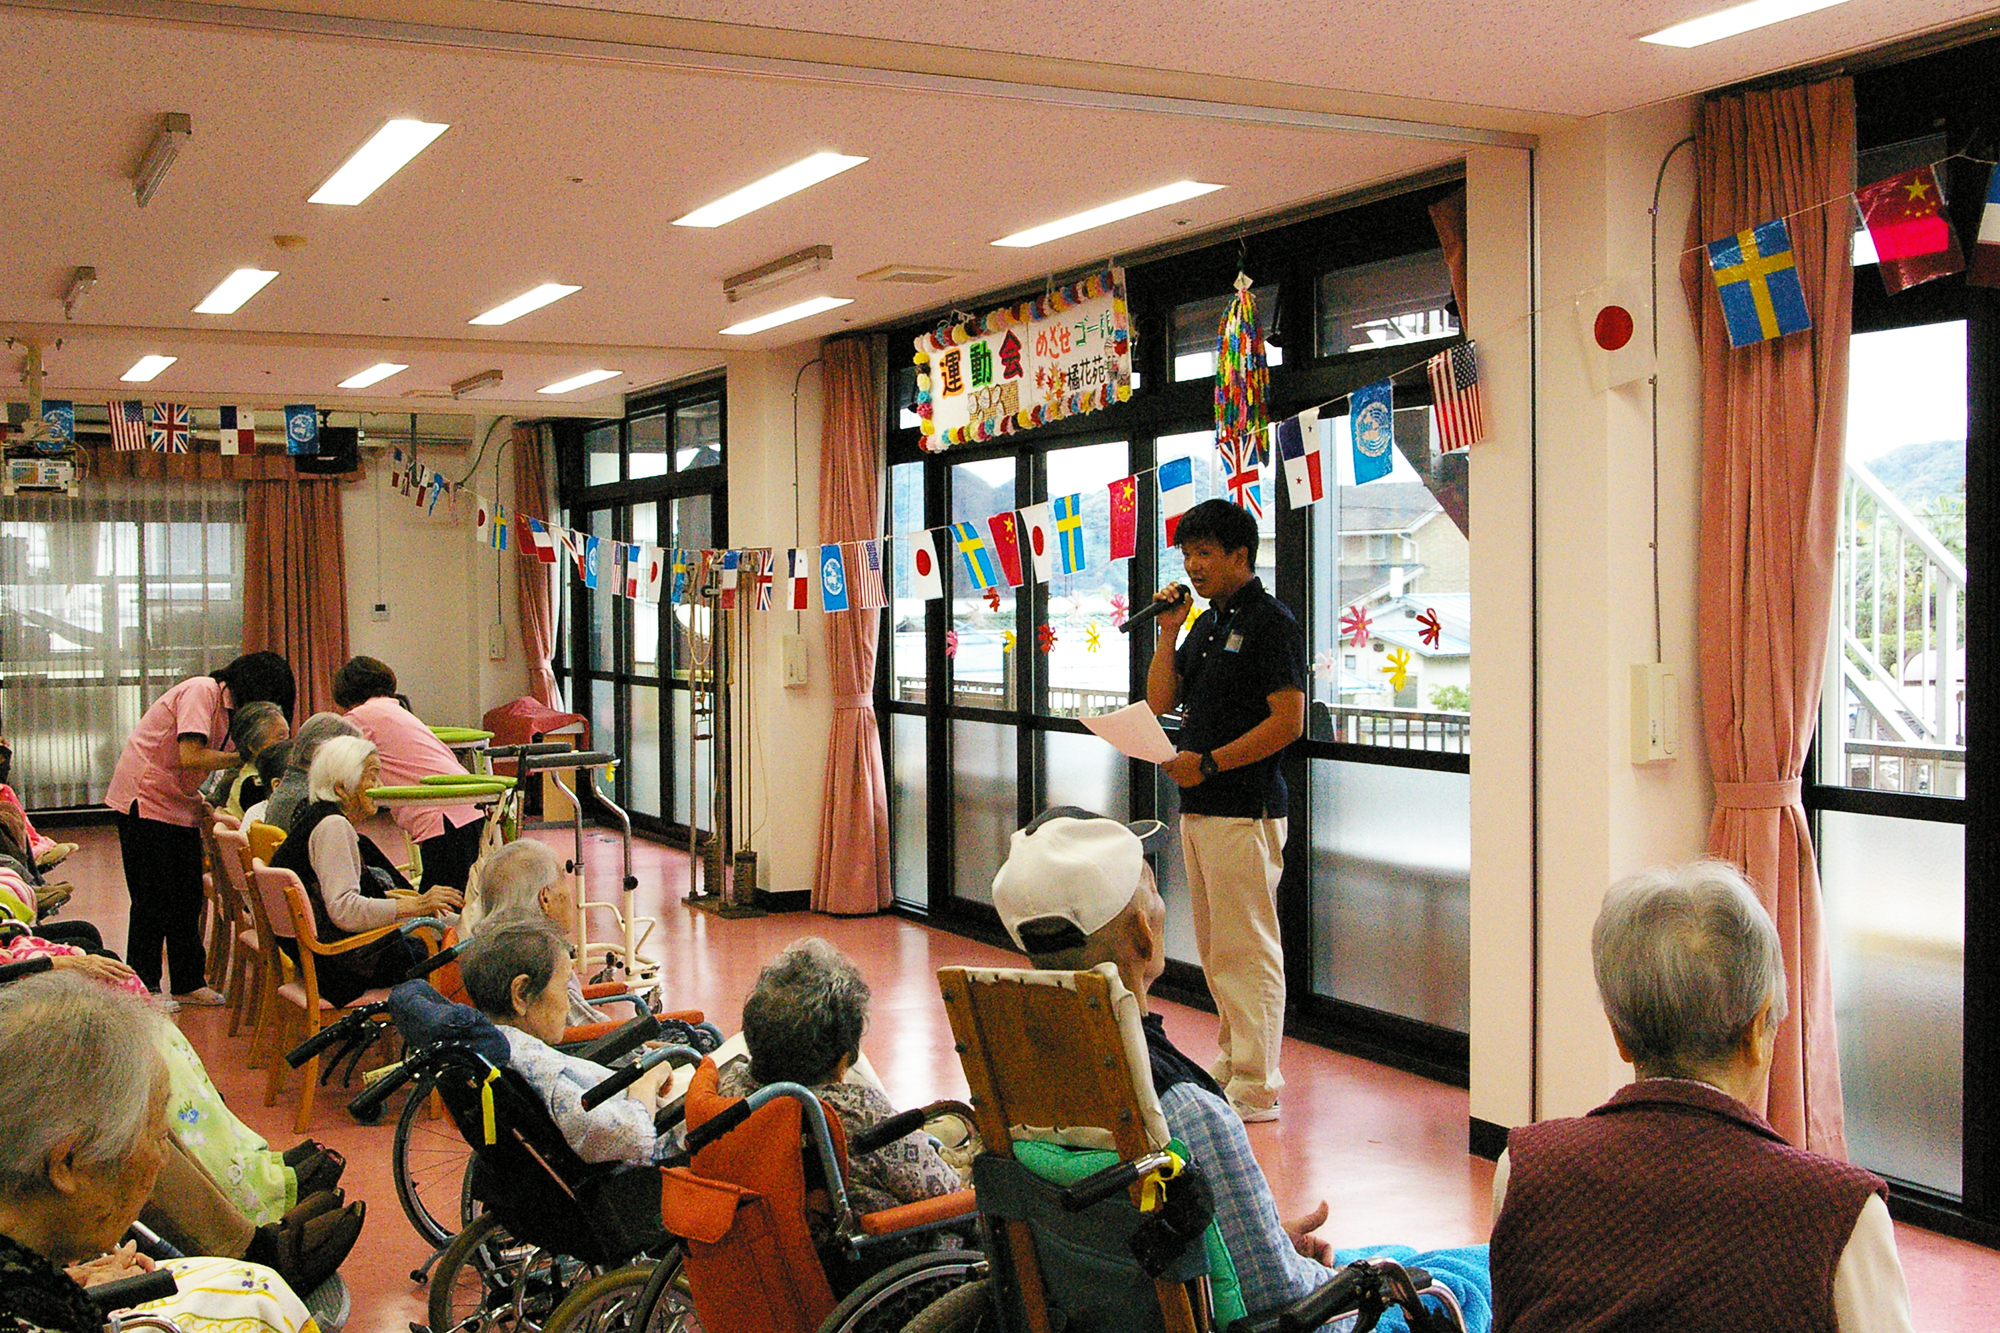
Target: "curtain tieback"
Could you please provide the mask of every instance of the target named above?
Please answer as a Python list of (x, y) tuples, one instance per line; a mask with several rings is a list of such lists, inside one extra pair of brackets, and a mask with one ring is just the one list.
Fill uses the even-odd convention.
[(874, 702), (872, 693), (859, 693), (855, 694), (833, 696), (832, 705), (835, 710), (872, 708)]
[(1715, 788), (1717, 808), (1748, 810), (1778, 809), (1801, 803), (1803, 782), (1799, 777), (1766, 782), (1716, 783)]

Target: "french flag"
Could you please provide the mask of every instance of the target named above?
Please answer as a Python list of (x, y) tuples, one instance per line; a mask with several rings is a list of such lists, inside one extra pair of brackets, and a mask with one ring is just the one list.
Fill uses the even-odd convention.
[(525, 518), (528, 548), (543, 564), (555, 564), (560, 559), (556, 540), (546, 524), (539, 518), (529, 516)]
[(1194, 487), (1193, 466), (1191, 458), (1184, 456), (1171, 459), (1159, 465), (1157, 474), (1161, 495), (1160, 499), (1166, 542), (1169, 547), (1173, 545), (1179, 518), (1194, 504)]
[(1970, 285), (2000, 288), (2000, 166), (1996, 166), (1990, 175), (1977, 238), (1965, 281)]

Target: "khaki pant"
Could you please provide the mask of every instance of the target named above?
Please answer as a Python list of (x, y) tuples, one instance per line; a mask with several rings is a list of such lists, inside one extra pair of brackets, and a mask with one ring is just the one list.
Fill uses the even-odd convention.
[(1190, 891), (1197, 948), (1220, 1019), (1218, 1042), (1227, 1069), (1226, 1090), (1232, 1102), (1248, 1109), (1274, 1106), (1284, 1082), (1279, 1067), (1286, 989), (1275, 894), (1282, 872), (1288, 820), (1182, 814), (1181, 839)]
[(143, 1223), (186, 1254), (240, 1259), (247, 1252), (255, 1230), (253, 1224), (232, 1202), (196, 1159), (186, 1152), (177, 1138), (170, 1137), (163, 1165), (149, 1201), (139, 1217)]

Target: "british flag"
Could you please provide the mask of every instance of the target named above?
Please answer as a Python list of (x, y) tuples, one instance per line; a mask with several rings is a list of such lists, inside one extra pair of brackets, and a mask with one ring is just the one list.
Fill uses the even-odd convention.
[(151, 403), (147, 410), (147, 445), (153, 452), (187, 454), (192, 430), (191, 411), (186, 405), (174, 403)]
[(146, 417), (143, 403), (137, 399), (107, 403), (107, 412), (114, 451), (140, 451), (146, 447)]
[(1254, 517), (1262, 518), (1263, 510), (1260, 479), (1262, 460), (1261, 451), (1254, 435), (1221, 440), (1220, 447), (1226, 469), (1226, 482), (1232, 501), (1249, 512)]
[(888, 601), (884, 577), (883, 543), (882, 539), (867, 539), (853, 544), (854, 553), (848, 560), (848, 576), (853, 603), (858, 609), (874, 609), (886, 606)]
[(773, 607), (774, 583), (773, 550), (760, 548), (745, 553), (746, 560), (750, 565), (755, 585), (755, 609), (759, 611), (770, 611)]

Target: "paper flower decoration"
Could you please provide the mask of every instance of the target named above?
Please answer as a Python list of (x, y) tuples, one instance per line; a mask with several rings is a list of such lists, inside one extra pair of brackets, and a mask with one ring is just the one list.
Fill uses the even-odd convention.
[(945, 653), (948, 658), (955, 658), (959, 645), (959, 636), (956, 630), (948, 630), (945, 639)]
[(1002, 630), (1002, 645), (1003, 653), (1010, 653), (1014, 650), (1016, 643), (1016, 636), (1013, 630)]
[(990, 610), (996, 611), (1000, 609), (1001, 594), (997, 585), (985, 589), (984, 597)]
[(1110, 599), (1111, 615), (1111, 624), (1115, 628), (1124, 624), (1129, 612), (1129, 601), (1124, 593), (1114, 593)]
[(1358, 648), (1365, 647), (1369, 640), (1372, 620), (1365, 608), (1357, 605), (1351, 607), (1343, 615), (1340, 622), (1343, 636), (1347, 638), (1351, 646)]
[(1441, 636), (1441, 622), (1435, 609), (1427, 608), (1416, 617), (1420, 630), (1420, 639), (1425, 646), (1433, 648), (1438, 647)]
[(1381, 669), (1383, 673), (1389, 676), (1392, 689), (1400, 691), (1407, 685), (1410, 656), (1408, 650), (1398, 646), (1387, 655), (1388, 664)]
[(1037, 631), (1038, 646), (1044, 654), (1050, 653), (1057, 641), (1057, 635), (1052, 625), (1044, 624)]
[(1095, 653), (1099, 651), (1101, 647), (1100, 629), (1094, 622), (1086, 626), (1085, 637), (1085, 647), (1088, 652)]
[(1330, 679), (1334, 677), (1338, 669), (1337, 655), (1330, 649), (1323, 649), (1316, 655), (1312, 668), (1314, 675), (1323, 679)]

